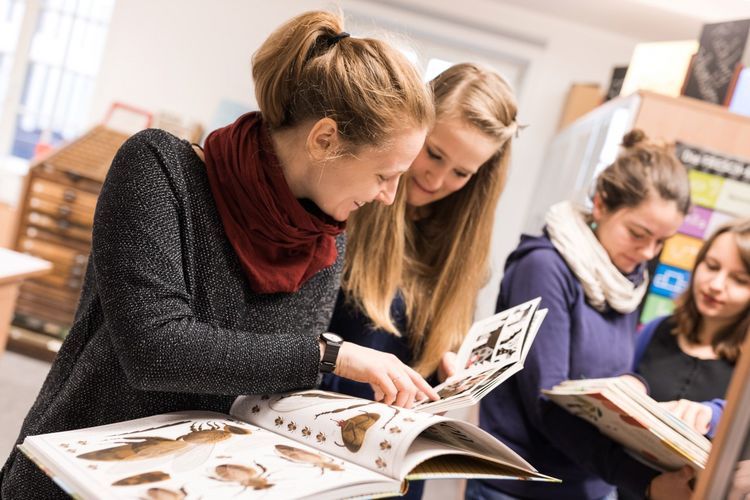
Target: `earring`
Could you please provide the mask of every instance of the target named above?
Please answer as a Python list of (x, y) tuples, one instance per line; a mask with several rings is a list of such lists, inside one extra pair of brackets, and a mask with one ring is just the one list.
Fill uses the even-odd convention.
[(598, 227), (598, 223), (594, 221), (592, 221), (589, 225), (589, 226), (593, 233), (594, 230), (595, 232)]

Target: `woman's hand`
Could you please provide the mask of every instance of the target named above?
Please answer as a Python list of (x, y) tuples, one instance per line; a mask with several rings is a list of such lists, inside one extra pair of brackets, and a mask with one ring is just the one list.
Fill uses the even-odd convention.
[(688, 466), (686, 466), (679, 470), (674, 472), (665, 472), (655, 477), (651, 482), (649, 486), (647, 498), (651, 500), (683, 500), (691, 498), (692, 490), (689, 483), (695, 476), (694, 470)]
[(686, 423), (699, 433), (704, 434), (708, 432), (712, 416), (712, 409), (708, 406), (697, 402), (681, 399), (680, 400), (664, 402), (660, 404)]
[(437, 373), (438, 381), (441, 383), (450, 377), (454, 375), (456, 371), (455, 362), (456, 362), (457, 354), (449, 351), (444, 354), (438, 367)]
[(619, 379), (624, 381), (629, 384), (633, 387), (645, 394), (648, 394), (648, 390), (646, 386), (641, 379), (635, 376), (629, 374), (619, 375)]
[(360, 382), (369, 383), (373, 390), (376, 401), (381, 401), (386, 404), (411, 408), (415, 401), (420, 401), (426, 399), (439, 400), (439, 396), (427, 382), (414, 370), (400, 361), (396, 356), (348, 342), (344, 342), (340, 348), (334, 373), (338, 376)]
[(750, 460), (742, 460), (737, 463), (737, 466), (733, 477), (731, 489), (727, 497), (727, 500), (744, 500), (750, 492)]

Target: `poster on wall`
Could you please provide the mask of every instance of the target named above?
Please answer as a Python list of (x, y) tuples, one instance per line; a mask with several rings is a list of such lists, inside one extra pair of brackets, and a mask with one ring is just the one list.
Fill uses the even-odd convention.
[(736, 158), (678, 142), (675, 146), (676, 157), (689, 169), (692, 206), (677, 234), (666, 241), (657, 262), (649, 290), (643, 305), (640, 321), (644, 323), (658, 317), (670, 314), (674, 308), (674, 300), (688, 288), (691, 272), (698, 252), (704, 241), (720, 226), (733, 218), (750, 216), (750, 160)]

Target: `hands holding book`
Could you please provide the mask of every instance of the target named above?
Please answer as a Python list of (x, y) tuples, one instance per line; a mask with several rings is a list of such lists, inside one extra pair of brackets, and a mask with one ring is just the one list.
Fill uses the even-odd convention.
[(659, 403), (676, 416), (692, 427), (697, 433), (705, 434), (708, 432), (713, 413), (710, 407), (701, 403), (683, 399), (678, 400)]
[(694, 470), (690, 466), (685, 466), (676, 471), (663, 473), (653, 479), (649, 485), (646, 494), (646, 499), (651, 500), (682, 500), (691, 498), (693, 491), (690, 485), (695, 476)]
[(415, 370), (404, 364), (394, 355), (365, 347), (349, 342), (344, 342), (340, 349), (334, 373), (341, 377), (360, 382), (369, 383), (373, 389), (375, 400), (390, 405), (411, 408), (416, 401), (431, 400), (437, 400), (441, 397)]

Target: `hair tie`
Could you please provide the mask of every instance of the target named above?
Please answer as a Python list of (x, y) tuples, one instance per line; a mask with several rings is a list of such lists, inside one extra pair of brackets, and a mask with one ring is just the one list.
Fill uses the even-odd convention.
[(346, 32), (341, 32), (338, 34), (333, 36), (327, 40), (327, 43), (329, 47), (330, 47), (336, 44), (341, 40), (345, 38), (350, 37), (350, 34)]

